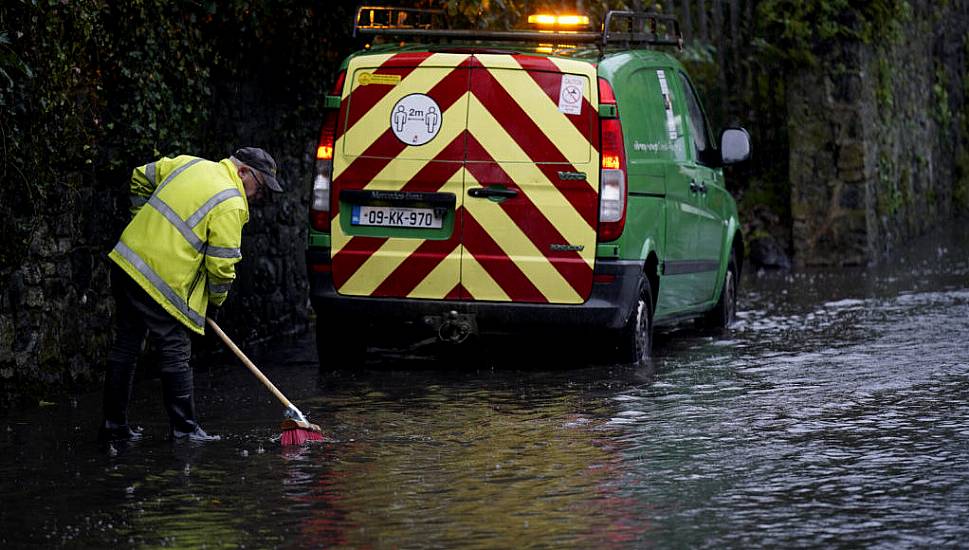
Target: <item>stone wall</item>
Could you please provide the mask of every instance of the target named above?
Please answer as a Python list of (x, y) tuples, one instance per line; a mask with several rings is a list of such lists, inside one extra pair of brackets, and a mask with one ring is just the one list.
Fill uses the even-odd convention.
[(43, 214), (35, 217), (24, 260), (20, 266), (4, 277), (0, 296), (0, 406), (16, 395), (51, 396), (60, 394), (74, 385), (83, 386), (92, 376), (91, 363), (102, 360), (110, 339), (110, 321), (114, 305), (109, 299), (108, 270), (103, 255), (107, 248), (107, 238), (119, 209), (115, 207), (113, 193), (107, 192), (106, 186), (83, 188), (81, 173), (72, 178), (77, 185), (71, 193), (59, 196), (58, 204), (48, 204)]
[[(89, 179), (90, 175), (76, 174), (77, 188), (60, 197), (62, 202), (37, 215), (23, 263), (4, 278), (0, 292), (0, 410), (19, 398), (53, 399), (94, 388), (113, 335), (111, 326), (114, 304), (110, 292), (108, 251), (112, 248), (129, 217), (127, 210), (127, 180), (103, 181)], [(273, 197), (267, 204), (251, 207), (251, 218), (243, 233), (243, 259), (237, 266), (238, 277), (219, 321), (242, 344), (304, 331), (308, 323), (307, 288), (304, 259), (311, 146), (307, 143), (304, 148), (278, 146), (274, 151), (289, 192)], [(207, 348), (197, 344), (196, 351)]]
[(966, 113), (967, 43), (969, 39), (969, 5), (960, 2), (943, 5), (924, 1), (911, 3), (912, 13), (893, 40), (868, 44), (862, 42), (837, 44), (820, 57), (817, 67), (806, 67), (790, 76), (788, 88), (792, 228), (795, 262), (800, 265), (861, 265), (886, 258), (895, 245), (925, 232), (928, 228), (952, 215), (960, 206), (953, 201), (954, 190), (960, 185), (956, 165), (957, 152), (967, 147), (967, 137), (960, 127)]
[[(113, 336), (108, 254), (128, 221), (128, 188), (131, 169), (164, 155), (193, 154), (216, 161), (230, 155), (236, 146), (261, 146), (274, 155), (288, 191), (251, 210), (251, 218), (243, 233), (242, 259), (237, 268), (237, 279), (219, 322), (242, 347), (303, 331), (310, 324), (304, 256), (310, 181), (324, 97), (342, 57), (359, 46), (349, 36), (356, 1), (336, 0), (332, 2), (253, 0), (172, 6), (157, 2), (112, 2), (93, 0), (82, 2), (0, 3), (0, 22), (12, 27), (5, 55), (0, 57), (0, 72), (15, 79), (0, 78), (0, 286), (0, 413), (11, 404), (61, 400), (98, 387), (103, 364)], [(205, 355), (225, 347), (210, 335), (195, 340), (196, 365), (204, 365)], [(143, 40), (147, 31), (156, 32), (154, 41)]]

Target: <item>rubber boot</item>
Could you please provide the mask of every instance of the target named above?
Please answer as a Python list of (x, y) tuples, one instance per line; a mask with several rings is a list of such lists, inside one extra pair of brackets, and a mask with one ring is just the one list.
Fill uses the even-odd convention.
[(103, 411), (104, 419), (98, 431), (98, 441), (104, 443), (127, 441), (136, 441), (142, 438), (141, 428), (129, 426), (127, 412), (133, 386), (135, 370), (135, 365), (109, 361), (107, 364), (103, 394)]
[(221, 439), (220, 436), (207, 434), (198, 423), (196, 419), (195, 406), (193, 394), (193, 378), (191, 369), (178, 370), (180, 371), (162, 373), (163, 391), (163, 399), (170, 422), (170, 433), (171, 439), (176, 441), (185, 440), (200, 442), (216, 441)]

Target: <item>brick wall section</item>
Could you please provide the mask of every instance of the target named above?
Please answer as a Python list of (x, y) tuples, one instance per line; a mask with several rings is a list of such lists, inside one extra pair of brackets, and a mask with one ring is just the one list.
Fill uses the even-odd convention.
[(840, 44), (821, 57), (817, 67), (805, 69), (791, 76), (787, 90), (792, 222), (795, 262), (800, 265), (857, 265), (885, 260), (895, 246), (926, 231), (939, 221), (954, 215), (953, 189), (956, 184), (954, 151), (966, 146), (966, 136), (959, 133), (958, 114), (965, 111), (965, 86), (967, 75), (966, 43), (969, 38), (969, 5), (954, 2), (943, 8), (928, 2), (913, 2), (913, 21), (903, 26), (901, 39), (891, 44)]

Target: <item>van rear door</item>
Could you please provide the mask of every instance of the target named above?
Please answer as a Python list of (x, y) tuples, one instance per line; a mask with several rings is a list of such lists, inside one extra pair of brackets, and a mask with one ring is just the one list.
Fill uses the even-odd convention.
[(522, 55), (476, 54), (470, 75), (466, 172), (463, 197), (463, 254), (461, 260), (461, 289), (467, 299), (477, 300), (572, 304), (584, 302), (590, 294), (595, 256), (599, 193), (598, 116), (598, 90), (595, 67), (589, 63)]
[(363, 55), (349, 61), (335, 145), (331, 199), (332, 271), (336, 291), (345, 295), (443, 299), (460, 295), (461, 213), (471, 55), (464, 54), (415, 52), (390, 55)]

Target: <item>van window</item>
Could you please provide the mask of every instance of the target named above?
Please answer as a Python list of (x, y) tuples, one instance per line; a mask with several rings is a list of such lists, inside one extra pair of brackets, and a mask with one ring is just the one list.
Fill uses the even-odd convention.
[(698, 98), (692, 85), (684, 73), (678, 72), (681, 86), (683, 90), (687, 105), (688, 117), (696, 160), (702, 164), (708, 164), (707, 159), (711, 157), (714, 149), (705, 116), (703, 112)]
[(685, 161), (685, 136), (681, 114), (683, 105), (676, 105), (677, 100), (672, 90), (671, 71), (653, 68), (638, 71), (630, 78), (629, 85), (616, 90), (618, 97), (620, 115), (627, 138), (626, 149), (630, 157), (630, 162), (662, 160), (667, 161)]

